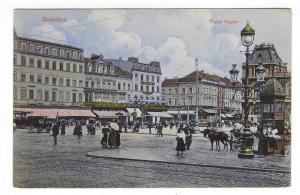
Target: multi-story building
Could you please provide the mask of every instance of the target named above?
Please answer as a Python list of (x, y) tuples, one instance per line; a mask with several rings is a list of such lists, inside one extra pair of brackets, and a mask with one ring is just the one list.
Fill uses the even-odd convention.
[(138, 100), (143, 102), (156, 103), (161, 103), (161, 92), (162, 74), (161, 70), (160, 63), (156, 61), (153, 61), (148, 64), (139, 62), (137, 57), (130, 57), (127, 62), (121, 59), (116, 60), (114, 59), (106, 59), (103, 61), (111, 62), (113, 65), (131, 73), (132, 75), (132, 80), (131, 97), (130, 101), (133, 102)]
[(84, 62), (83, 49), (68, 45), (54, 43), (22, 37), (20, 37), (14, 32), (14, 56), (13, 60), (14, 68), (14, 74), (13, 78), (14, 102), (15, 105), (28, 105), (32, 104), (37, 105), (46, 105), (79, 106), (85, 102), (83, 88), (84, 76)]
[[(209, 114), (226, 113), (232, 113), (239, 114), (241, 111), (241, 84), (238, 82), (232, 82), (230, 79), (221, 77), (216, 75), (212, 75), (208, 74), (203, 71), (195, 71), (190, 74), (184, 77), (180, 78), (169, 79), (165, 79), (162, 84), (162, 100), (172, 109), (187, 110), (185, 109), (194, 110), (197, 105), (201, 113), (203, 111)], [(198, 74), (198, 87), (196, 90), (196, 80)], [(199, 118), (201, 119), (202, 116), (200, 112)]]
[(104, 61), (102, 55), (92, 55), (91, 58), (86, 58), (85, 63), (85, 84), (84, 88), (86, 101), (89, 102), (103, 102), (124, 103), (128, 103), (131, 97), (132, 85), (131, 74), (128, 72), (123, 70), (119, 67), (114, 65), (108, 61)]
[[(291, 86), (291, 76), (287, 69), (287, 64), (282, 61), (277, 52), (273, 44), (267, 44), (263, 43), (259, 45), (255, 45), (253, 52), (250, 55), (248, 60), (249, 82), (250, 86), (253, 86), (257, 85), (257, 69), (261, 64), (265, 69), (265, 79), (261, 83), (261, 87), (267, 81), (272, 78), (277, 79), (282, 86), (286, 93), (286, 108), (285, 106), (286, 111), (285, 118), (286, 116), (286, 123), (289, 119), (288, 118), (290, 114)], [(255, 122), (258, 120), (257, 118), (261, 113), (259, 91), (253, 88), (250, 94), (250, 98), (249, 103), (250, 103), (249, 116), (249, 120)], [(245, 79), (246, 68), (244, 63), (243, 65), (243, 70), (242, 79)]]

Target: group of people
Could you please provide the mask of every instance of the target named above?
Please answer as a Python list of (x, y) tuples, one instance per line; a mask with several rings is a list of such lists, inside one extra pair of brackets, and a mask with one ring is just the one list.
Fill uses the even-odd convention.
[[(102, 128), (102, 137), (100, 143), (103, 148), (119, 148), (121, 144), (120, 137), (120, 133), (122, 132), (122, 128), (123, 124), (118, 123), (119, 128), (112, 128), (109, 122), (106, 124), (101, 124), (105, 127)], [(178, 126), (178, 130), (176, 135), (177, 145), (176, 147), (177, 155), (181, 152), (182, 155), (185, 150), (189, 150), (192, 142), (192, 128), (188, 124), (183, 128), (183, 124), (170, 123), (169, 125)], [(54, 142), (54, 145), (57, 145), (57, 137), (59, 134), (59, 130), (61, 130), (61, 135), (65, 134), (66, 125), (65, 121), (55, 122), (51, 129)], [(149, 128), (149, 132), (151, 135), (151, 128), (155, 128), (157, 130), (156, 137), (163, 137), (163, 128), (166, 124), (160, 122), (154, 125), (148, 122), (147, 127)], [(82, 126), (80, 122), (76, 122), (74, 128), (73, 135), (77, 135), (79, 139), (83, 135), (82, 130)], [(140, 127), (139, 123), (135, 123), (133, 127), (138, 128)], [(125, 125), (125, 132), (127, 132), (127, 125)], [(87, 134), (94, 134), (94, 132), (90, 132)], [(89, 126), (96, 125), (94, 124), (89, 124)]]
[(103, 134), (101, 141), (101, 144), (103, 148), (119, 148), (121, 143), (120, 140), (120, 134), (119, 130), (117, 130), (113, 129), (109, 124), (108, 127), (104, 127), (102, 130), (102, 134)]
[(182, 156), (184, 151), (190, 149), (192, 142), (192, 135), (191, 128), (188, 126), (184, 128), (180, 127), (177, 132), (176, 137), (177, 144), (176, 147), (177, 154), (176, 154), (178, 157), (181, 151), (181, 156)]

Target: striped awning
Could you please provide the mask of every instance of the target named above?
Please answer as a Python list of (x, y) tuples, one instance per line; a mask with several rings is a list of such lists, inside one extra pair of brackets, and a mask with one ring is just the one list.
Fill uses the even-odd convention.
[(52, 119), (54, 119), (58, 117), (95, 117), (95, 115), (89, 110), (70, 109), (65, 109), (39, 108), (14, 108), (14, 113), (21, 112), (25, 112), (29, 113), (28, 116), (29, 117), (46, 117)]

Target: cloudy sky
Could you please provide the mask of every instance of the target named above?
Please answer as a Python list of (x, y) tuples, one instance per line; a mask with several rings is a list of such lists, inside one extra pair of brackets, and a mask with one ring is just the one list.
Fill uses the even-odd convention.
[[(291, 14), (289, 10), (278, 9), (184, 9), (98, 9), (96, 10), (15, 10), (14, 19), (14, 25), (18, 35), (32, 38), (73, 45), (84, 49), (85, 56), (89, 57), (92, 53), (103, 54), (105, 58), (126, 59), (130, 56), (139, 57), (140, 62), (161, 61), (163, 77), (183, 76), (195, 70), (195, 58), (199, 58), (199, 69), (215, 74), (228, 76), (228, 71), (232, 64), (238, 64), (239, 69), (246, 56), (239, 52), (245, 49), (240, 42), (240, 31), (245, 25), (248, 20), (256, 31), (255, 44), (266, 43), (273, 43), (282, 59), (290, 65), (291, 59)], [(43, 18), (59, 19), (53, 22), (43, 20)]]

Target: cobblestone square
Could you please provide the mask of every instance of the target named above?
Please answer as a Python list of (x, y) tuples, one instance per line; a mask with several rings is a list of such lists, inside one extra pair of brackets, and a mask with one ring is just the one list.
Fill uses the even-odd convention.
[[(100, 136), (98, 131), (95, 136), (86, 134), (80, 139), (76, 136), (70, 135), (70, 129), (66, 135), (58, 137), (58, 145), (54, 147), (52, 138), (49, 134), (27, 133), (26, 130), (17, 130), (14, 134), (14, 186), (24, 188), (59, 187), (86, 188), (113, 188), (168, 187), (269, 187), (290, 186), (290, 166), (289, 157), (257, 156), (251, 160), (244, 160), (244, 162), (237, 158), (237, 153), (226, 151), (213, 151), (209, 150), (210, 146), (209, 140), (200, 135), (195, 135), (193, 139), (191, 150), (184, 153), (184, 158), (177, 158), (174, 143), (175, 137), (172, 135), (166, 135), (162, 138), (156, 138), (154, 133), (151, 135), (147, 134), (121, 133), (121, 147), (118, 149), (113, 149), (103, 150), (100, 146)], [(91, 153), (94, 157), (86, 156)]]

